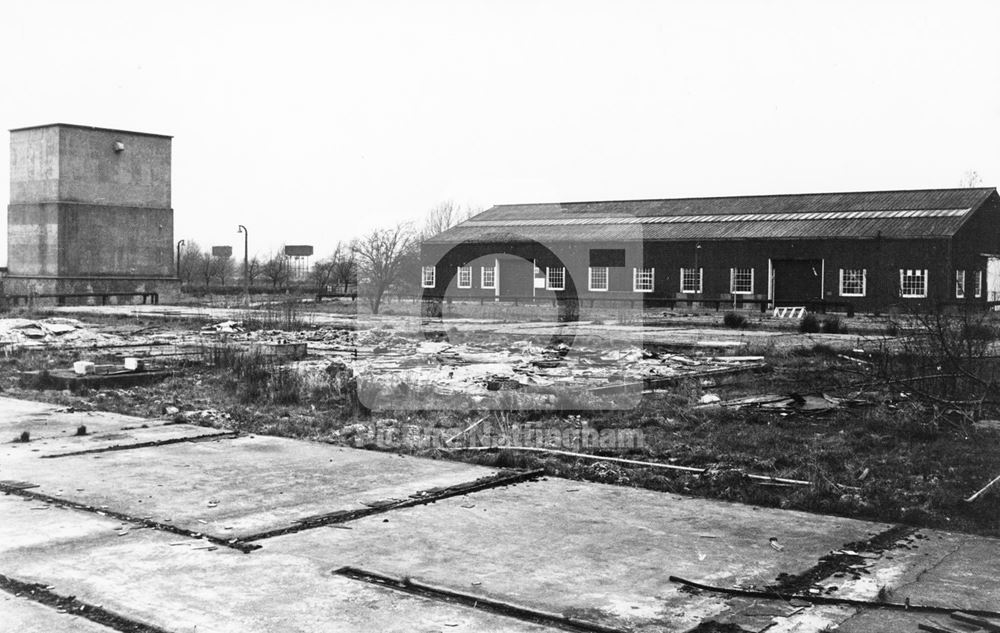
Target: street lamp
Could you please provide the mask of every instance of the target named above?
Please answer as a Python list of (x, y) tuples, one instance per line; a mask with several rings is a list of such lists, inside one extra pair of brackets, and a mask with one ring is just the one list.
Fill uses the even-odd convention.
[(248, 301), (249, 299), (249, 276), (248, 253), (248, 231), (244, 225), (238, 225), (238, 233), (244, 233), (244, 291)]
[(176, 275), (179, 280), (181, 279), (181, 247), (185, 245), (186, 241), (182, 239), (177, 242), (176, 251), (177, 252), (176, 259)]

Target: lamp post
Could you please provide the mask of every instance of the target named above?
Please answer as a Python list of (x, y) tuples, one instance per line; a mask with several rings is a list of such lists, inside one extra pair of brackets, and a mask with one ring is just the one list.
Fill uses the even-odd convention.
[(244, 290), (247, 301), (249, 301), (249, 276), (248, 253), (248, 231), (244, 225), (238, 225), (238, 233), (244, 233)]
[(182, 239), (177, 242), (176, 251), (176, 275), (179, 280), (181, 279), (181, 247), (185, 245), (186, 243), (184, 239)]

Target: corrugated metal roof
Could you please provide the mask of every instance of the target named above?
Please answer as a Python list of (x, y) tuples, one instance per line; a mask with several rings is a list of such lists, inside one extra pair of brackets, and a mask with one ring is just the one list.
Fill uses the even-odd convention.
[(540, 241), (742, 239), (785, 239), (873, 237), (880, 234), (888, 238), (917, 237), (945, 237), (953, 234), (971, 213), (996, 191), (993, 187), (967, 189), (786, 195), (712, 198), (593, 202), (496, 206), (428, 241), (449, 243), (471, 241), (518, 241), (530, 238)]

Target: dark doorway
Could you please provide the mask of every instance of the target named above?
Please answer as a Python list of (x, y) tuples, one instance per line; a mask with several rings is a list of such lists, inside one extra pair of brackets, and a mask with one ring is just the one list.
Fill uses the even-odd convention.
[(518, 257), (500, 257), (499, 262), (499, 289), (501, 297), (529, 297), (533, 296), (534, 268), (533, 263)]
[(774, 299), (775, 305), (799, 305), (809, 302), (822, 300), (822, 274), (823, 264), (822, 260), (774, 260), (772, 263), (774, 279)]

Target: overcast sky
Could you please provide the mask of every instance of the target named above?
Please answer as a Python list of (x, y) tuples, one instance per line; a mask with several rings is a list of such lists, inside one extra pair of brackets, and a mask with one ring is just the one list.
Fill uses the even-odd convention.
[[(314, 1), (1, 1), (0, 6), (0, 126), (6, 129), (59, 121), (173, 135), (173, 201), (176, 238), (243, 247), (236, 224), (249, 226), (252, 253), (288, 244), (315, 244), (319, 253), (377, 226), (421, 218), (429, 208), (446, 199), (484, 207), (500, 203), (947, 187), (958, 186), (968, 170), (976, 170), (986, 186), (1000, 183), (1000, 2), (614, 1)], [(0, 202), (8, 203), (8, 151), (0, 152)]]

